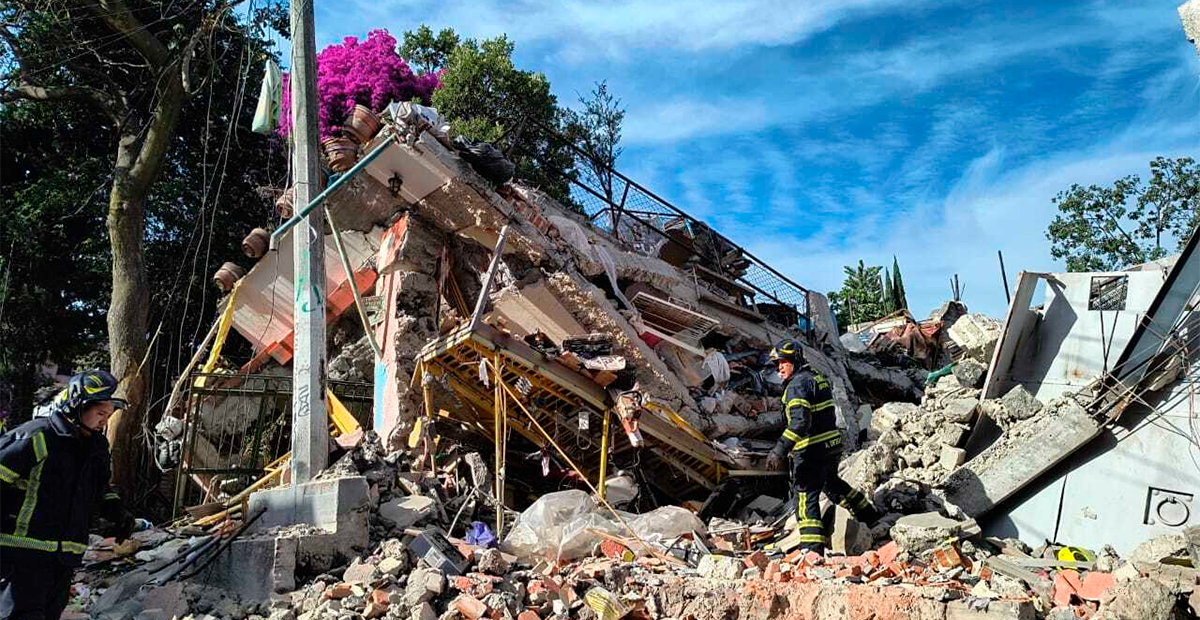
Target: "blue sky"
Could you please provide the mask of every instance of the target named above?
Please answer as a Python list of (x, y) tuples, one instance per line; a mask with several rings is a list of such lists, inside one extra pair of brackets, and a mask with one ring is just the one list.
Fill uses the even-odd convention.
[(913, 312), (922, 316), (949, 296), (949, 278), (957, 272), (970, 308), (1002, 318), (1006, 305), (995, 252), (1002, 249), (1009, 272), (1059, 270), (1043, 234), (1055, 211), (1050, 198), (1073, 183), (1106, 183), (1131, 172), (1145, 176), (1154, 155), (1195, 156), (1200, 138), (1197, 53), (1184, 37), (1173, 0), (1130, 2), (957, 2), (913, 0), (847, 0), (682, 2), (677, 0), (412, 2), (405, 0), (353, 0), (317, 4), (318, 47), (383, 27), (397, 36), (423, 23), (480, 39), (506, 33), (516, 44), (515, 61), (523, 68), (544, 72), (561, 102), (570, 102), (604, 78), (627, 108), (621, 170), (686, 211), (709, 222), (802, 285), (824, 292), (840, 287), (843, 264), (900, 262)]

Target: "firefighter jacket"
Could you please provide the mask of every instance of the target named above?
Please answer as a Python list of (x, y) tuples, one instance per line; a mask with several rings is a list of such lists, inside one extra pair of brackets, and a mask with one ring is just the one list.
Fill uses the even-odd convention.
[(91, 522), (97, 513), (113, 523), (127, 535), (132, 520), (110, 485), (111, 468), (108, 442), (102, 433), (83, 434), (77, 427), (58, 413), (27, 422), (0, 436), (0, 553), (6, 548), (17, 548), (57, 554), (64, 564), (77, 566), (86, 550)]
[(810, 456), (821, 456), (841, 452), (842, 438), (836, 423), (835, 405), (828, 380), (806, 365), (797, 371), (786, 386), (782, 399), (786, 426), (772, 453), (782, 458), (788, 454)]

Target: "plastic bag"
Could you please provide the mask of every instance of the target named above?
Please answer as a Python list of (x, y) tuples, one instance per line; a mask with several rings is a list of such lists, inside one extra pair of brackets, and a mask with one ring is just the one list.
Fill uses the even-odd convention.
[(489, 142), (475, 142), (460, 136), (453, 141), (460, 155), (467, 162), (482, 176), (487, 180), (498, 185), (508, 182), (513, 176), (515, 172), (515, 164), (507, 159), (501, 151)]
[(522, 513), (502, 543), (502, 550), (524, 559), (541, 557), (553, 560), (562, 559), (568, 560), (586, 556), (602, 540), (601, 536), (588, 531), (592, 529), (615, 535), (619, 534), (621, 528), (610, 516), (601, 513), (595, 501), (586, 492), (579, 490), (570, 490), (544, 495)]
[(707, 533), (704, 523), (692, 512), (679, 506), (663, 506), (650, 512), (634, 516), (628, 521), (630, 526), (639, 537), (648, 542), (664, 542), (694, 531), (703, 535)]
[(477, 521), (471, 523), (470, 528), (466, 531), (465, 540), (468, 544), (486, 548), (492, 548), (496, 547), (498, 542), (495, 535), (487, 524)]

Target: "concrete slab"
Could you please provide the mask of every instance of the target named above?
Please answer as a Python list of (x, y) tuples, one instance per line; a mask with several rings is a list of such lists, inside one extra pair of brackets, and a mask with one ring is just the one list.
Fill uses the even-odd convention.
[(195, 577), (195, 581), (227, 590), (246, 600), (266, 600), (273, 593), (292, 591), (296, 586), (295, 575), (298, 569), (305, 573), (318, 573), (358, 555), (368, 547), (369, 515), (368, 484), (364, 477), (345, 477), (256, 492), (250, 496), (250, 515), (263, 506), (268, 509), (243, 537), (235, 541), (202, 572)]
[(1063, 405), (1055, 412), (1022, 423), (1010, 430), (1007, 435), (951, 474), (946, 483), (947, 499), (973, 518), (978, 518), (1040, 476), (1099, 434), (1103, 427), (1081, 407)]

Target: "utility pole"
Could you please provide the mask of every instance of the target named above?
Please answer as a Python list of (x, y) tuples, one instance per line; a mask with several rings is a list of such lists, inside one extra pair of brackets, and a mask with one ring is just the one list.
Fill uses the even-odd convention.
[[(328, 427), (325, 392), (325, 282), (323, 210), (314, 208), (292, 231), (294, 258), (294, 326), (292, 456), (291, 463), (292, 485), (307, 483), (328, 464)], [(323, 186), (316, 150), (318, 139), (315, 44), (313, 0), (293, 0), (290, 5), (290, 23), (292, 47), (291, 106), (295, 192), (294, 203), (298, 209), (310, 203)]]

